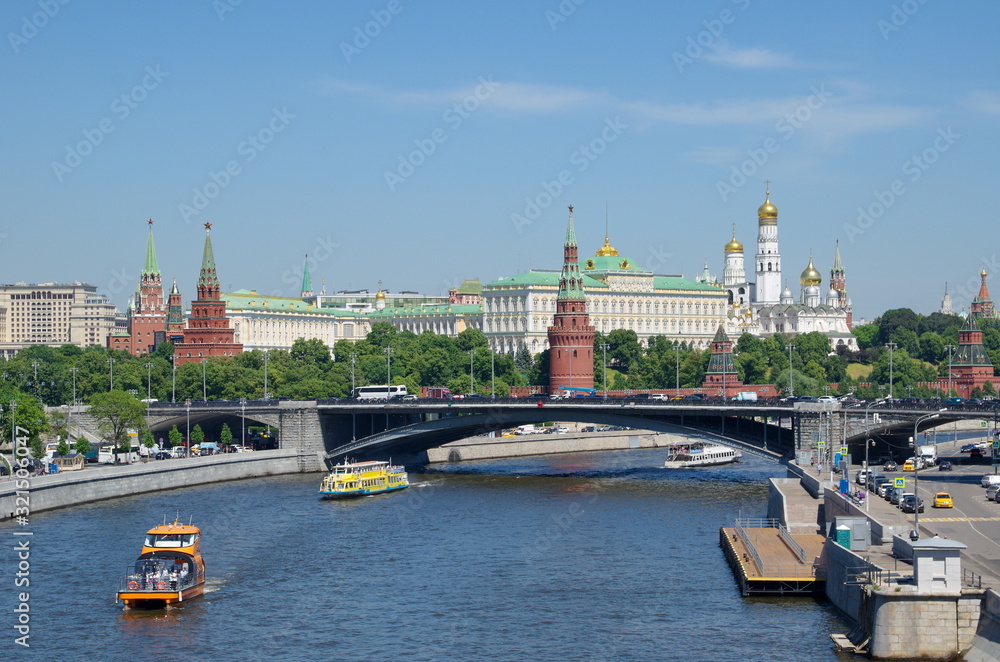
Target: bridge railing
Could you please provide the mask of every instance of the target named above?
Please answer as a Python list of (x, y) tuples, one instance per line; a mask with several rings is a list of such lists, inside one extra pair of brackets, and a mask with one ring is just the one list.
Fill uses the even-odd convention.
[(807, 563), (807, 558), (805, 550), (801, 546), (791, 535), (787, 528), (783, 524), (779, 524), (778, 528), (780, 537), (799, 559), (800, 563), (805, 564)]
[[(745, 520), (737, 519), (735, 525), (736, 532), (742, 542), (750, 554), (761, 573), (764, 573), (764, 564), (751, 540), (749, 538), (744, 530), (743, 523), (751, 520)], [(753, 528), (752, 525), (747, 524)]]

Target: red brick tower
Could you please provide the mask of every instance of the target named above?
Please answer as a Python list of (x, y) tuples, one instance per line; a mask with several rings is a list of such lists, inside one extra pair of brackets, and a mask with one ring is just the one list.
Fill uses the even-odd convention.
[(549, 394), (555, 394), (561, 387), (580, 388), (593, 388), (593, 345), (595, 337), (595, 327), (590, 325), (582, 279), (578, 262), (578, 249), (572, 215), (573, 207), (569, 206), (569, 217), (564, 252), (564, 258), (553, 325), (548, 328), (549, 356)]
[(135, 355), (145, 354), (155, 348), (154, 333), (164, 331), (167, 311), (162, 286), (161, 275), (158, 268), (152, 230), (153, 222), (150, 218), (148, 222), (148, 233), (146, 257), (139, 285), (134, 301), (134, 307), (130, 315), (131, 352)]
[(175, 365), (182, 365), (189, 362), (197, 362), (209, 357), (229, 357), (242, 353), (243, 345), (234, 342), (234, 332), (226, 316), (226, 304), (221, 298), (221, 289), (216, 273), (214, 257), (210, 236), (211, 223), (205, 222), (206, 238), (204, 248), (202, 265), (197, 287), (197, 299), (192, 302), (191, 313), (183, 335), (183, 342), (175, 345)]
[(169, 342), (179, 343), (183, 341), (184, 328), (183, 303), (177, 285), (176, 280), (174, 278), (171, 291), (168, 298), (168, 313), (166, 323), (166, 337)]
[(743, 386), (735, 366), (732, 353), (732, 342), (721, 323), (711, 344), (711, 354), (709, 363), (703, 383), (703, 389), (719, 389), (719, 393), (728, 398), (730, 393), (741, 391)]

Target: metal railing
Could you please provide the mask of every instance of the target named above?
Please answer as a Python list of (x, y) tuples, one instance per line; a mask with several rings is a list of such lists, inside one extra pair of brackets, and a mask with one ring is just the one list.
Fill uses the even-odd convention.
[(982, 589), (982, 576), (975, 573), (963, 567), (962, 572), (962, 581), (963, 585), (973, 588)]
[(759, 555), (755, 547), (746, 534), (743, 528), (743, 522), (748, 522), (754, 520), (743, 520), (737, 519), (735, 525), (736, 532), (742, 542), (749, 552), (761, 573), (764, 573), (764, 564)]
[(793, 539), (787, 528), (783, 525), (779, 525), (778, 528), (780, 537), (798, 558), (801, 564), (807, 564), (807, 557), (805, 551), (798, 542)]

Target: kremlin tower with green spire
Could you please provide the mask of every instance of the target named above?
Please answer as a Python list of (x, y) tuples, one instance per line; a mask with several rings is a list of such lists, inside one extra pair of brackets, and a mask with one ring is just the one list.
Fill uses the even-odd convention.
[(175, 365), (179, 366), (189, 362), (198, 362), (207, 357), (231, 357), (243, 352), (242, 344), (235, 342), (235, 332), (226, 316), (226, 304), (221, 297), (221, 288), (217, 276), (213, 249), (210, 235), (211, 223), (205, 223), (206, 235), (201, 270), (197, 285), (197, 299), (192, 301), (191, 310), (187, 325), (183, 332), (183, 341), (175, 345)]
[(578, 249), (572, 215), (573, 207), (569, 206), (569, 217), (564, 252), (564, 262), (560, 279), (553, 325), (548, 328), (549, 358), (549, 395), (556, 394), (562, 387), (575, 388), (593, 388), (593, 345), (596, 333), (595, 327), (590, 325), (583, 285), (583, 281), (578, 262)]
[(163, 291), (160, 271), (158, 267), (152, 231), (153, 220), (149, 219), (146, 256), (138, 288), (129, 303), (128, 314), (128, 331), (108, 336), (108, 348), (127, 351), (136, 356), (144, 355), (155, 349), (157, 342), (164, 339), (163, 333), (166, 325), (167, 307)]

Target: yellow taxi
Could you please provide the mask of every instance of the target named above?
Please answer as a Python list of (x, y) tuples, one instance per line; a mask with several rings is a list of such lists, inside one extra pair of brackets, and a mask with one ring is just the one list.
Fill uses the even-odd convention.
[(949, 493), (941, 492), (935, 494), (933, 501), (933, 507), (938, 508), (953, 508), (953, 499)]
[(903, 472), (915, 471), (915, 466), (913, 462), (909, 460), (907, 460), (904, 464), (902, 470)]

